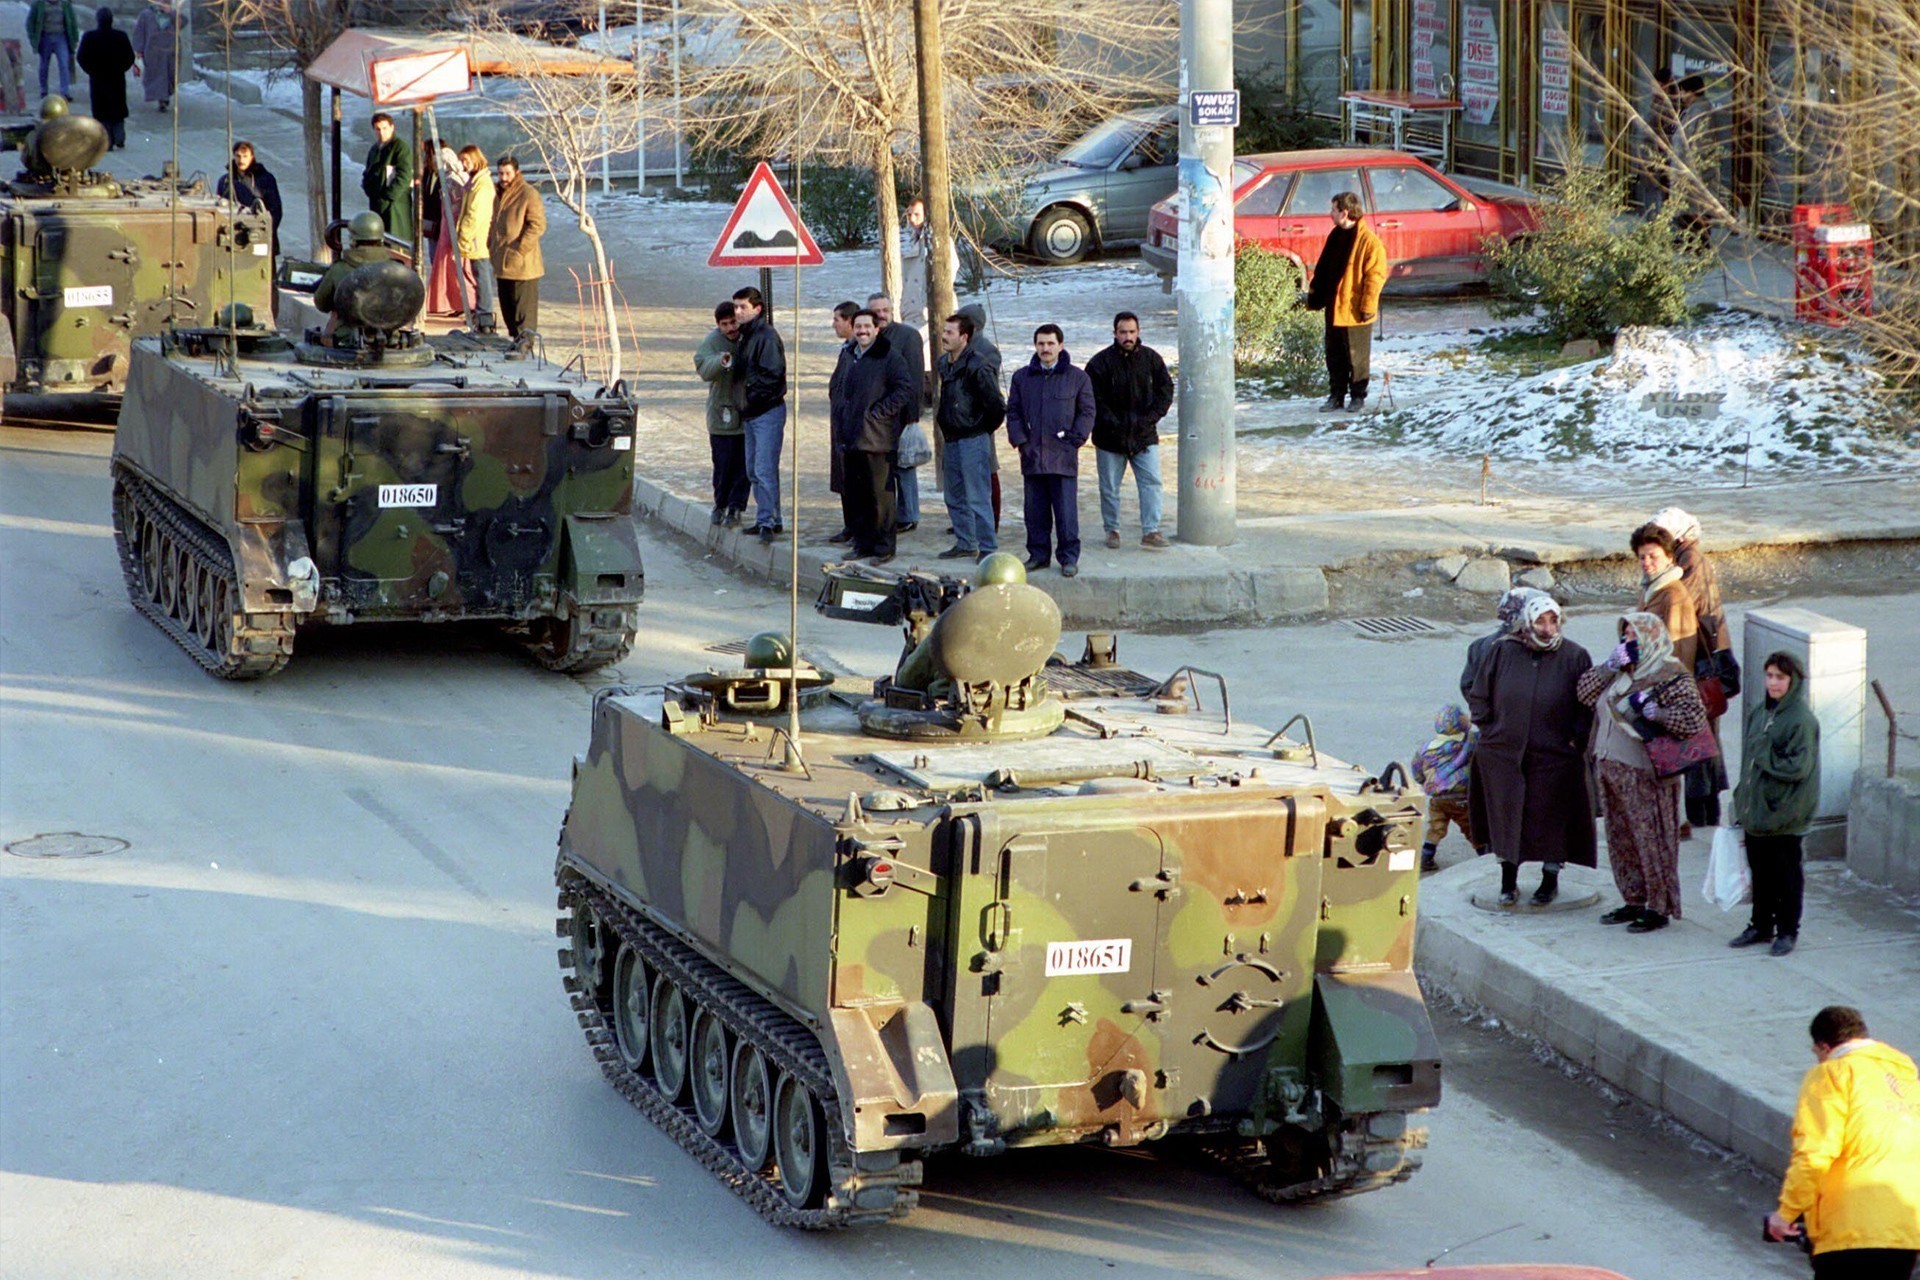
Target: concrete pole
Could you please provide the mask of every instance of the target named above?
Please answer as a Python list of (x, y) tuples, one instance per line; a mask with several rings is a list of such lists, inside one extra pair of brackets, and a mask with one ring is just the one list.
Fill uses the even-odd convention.
[[(608, 144), (608, 95), (607, 80), (604, 74), (598, 77), (599, 89), (599, 115), (601, 166), (601, 189), (603, 194), (611, 194), (611, 175), (610, 150)], [(596, 56), (603, 55), (608, 48), (608, 11), (607, 0), (600, 0), (598, 8), (598, 30), (600, 42), (596, 49)]]
[(1233, 128), (1218, 126), (1194, 128), (1189, 102), (1191, 91), (1233, 90), (1233, 8), (1231, 0), (1181, 0), (1179, 197), (1181, 204), (1176, 290), (1178, 307), (1178, 538), (1185, 543), (1218, 547), (1234, 541), (1237, 500), (1234, 419), (1234, 275), (1232, 189)]
[(671, 10), (671, 63), (673, 94), (673, 106), (674, 184), (677, 192), (685, 187), (683, 136), (683, 92), (682, 83), (680, 5), (679, 0), (673, 0)]

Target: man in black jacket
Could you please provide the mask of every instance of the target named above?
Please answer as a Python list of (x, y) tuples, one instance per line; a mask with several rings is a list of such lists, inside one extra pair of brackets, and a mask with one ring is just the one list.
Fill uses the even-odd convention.
[(218, 181), (216, 194), (231, 199), (243, 209), (263, 208), (270, 218), (272, 239), (271, 246), (276, 264), (281, 251), (280, 233), (283, 216), (283, 204), (276, 177), (257, 160), (254, 146), (244, 139), (233, 143), (231, 168)]
[(103, 6), (96, 11), (96, 28), (81, 36), (76, 53), (77, 64), (89, 77), (91, 110), (94, 117), (108, 129), (111, 148), (124, 148), (126, 139), (125, 124), (128, 112), (125, 74), (135, 65), (135, 54), (127, 34), (114, 29), (114, 15), (111, 8)]
[(943, 479), (946, 503), (952, 518), (956, 543), (938, 555), (940, 559), (981, 558), (998, 549), (991, 493), (994, 464), (994, 432), (1005, 418), (1005, 400), (1000, 389), (997, 368), (991, 368), (975, 346), (976, 328), (972, 318), (963, 313), (948, 317), (943, 324), (938, 372), (942, 383), (936, 421), (945, 444)]
[[(852, 318), (861, 309), (858, 303), (847, 299), (835, 305), (832, 311), (832, 328), (835, 337), (841, 344), (829, 385), (830, 405), (837, 396), (839, 384), (853, 358)], [(844, 444), (829, 430), (829, 490), (836, 495), (843, 495)], [(851, 529), (844, 525), (828, 542), (837, 544), (849, 543), (852, 538)]]
[(1160, 531), (1162, 484), (1158, 451), (1158, 426), (1173, 404), (1173, 384), (1162, 356), (1141, 342), (1137, 315), (1125, 310), (1115, 316), (1113, 344), (1094, 355), (1085, 368), (1093, 385), (1096, 413), (1092, 439), (1095, 447), (1105, 544), (1110, 550), (1121, 546), (1119, 506), (1121, 483), (1130, 464), (1133, 469), (1141, 512), (1142, 547), (1164, 549), (1170, 544)]
[(918, 388), (904, 361), (880, 332), (877, 316), (864, 309), (853, 317), (853, 352), (829, 406), (834, 438), (844, 441), (842, 504), (848, 527), (853, 533), (854, 557), (868, 557), (875, 565), (890, 562), (895, 554), (895, 502), (891, 485), (899, 438), (909, 404), (917, 398)]
[[(901, 357), (915, 381), (917, 392), (902, 420), (908, 424), (921, 421), (924, 403), (927, 360), (926, 342), (920, 331), (911, 324), (895, 322), (892, 299), (883, 292), (876, 292), (868, 299), (868, 308), (874, 312), (879, 323), (881, 336), (886, 337), (892, 350)], [(907, 532), (917, 526), (920, 516), (919, 490), (916, 461), (910, 466), (896, 466), (895, 477), (899, 532)]]
[(759, 288), (743, 287), (733, 294), (736, 317), (740, 320), (739, 343), (735, 358), (736, 390), (746, 442), (748, 471), (752, 481), (756, 510), (756, 523), (746, 531), (769, 545), (784, 529), (780, 508), (779, 467), (786, 417), (787, 371), (782, 340), (765, 315), (765, 300)]

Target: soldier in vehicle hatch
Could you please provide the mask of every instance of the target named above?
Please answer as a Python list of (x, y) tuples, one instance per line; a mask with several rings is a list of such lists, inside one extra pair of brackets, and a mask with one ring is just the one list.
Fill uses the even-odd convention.
[[(313, 299), (315, 307), (324, 312), (332, 313), (335, 294), (340, 283), (353, 269), (367, 264), (391, 260), (392, 256), (384, 243), (385, 228), (379, 214), (364, 210), (350, 220), (348, 230), (353, 244), (328, 270), (315, 288)], [(341, 319), (337, 314), (330, 314), (326, 329), (327, 336), (332, 336)]]

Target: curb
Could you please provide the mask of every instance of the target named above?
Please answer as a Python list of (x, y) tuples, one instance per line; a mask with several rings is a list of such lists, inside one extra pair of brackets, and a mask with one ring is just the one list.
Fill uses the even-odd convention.
[[(1085, 628), (1201, 623), (1221, 625), (1325, 613), (1330, 606), (1326, 575), (1316, 566), (1277, 565), (1254, 569), (1145, 576), (1109, 573), (1089, 564), (1077, 578), (1067, 579), (1051, 573), (1037, 574), (1034, 582), (1059, 604), (1065, 625)], [(634, 510), (754, 576), (784, 583), (792, 551), (785, 537), (767, 546), (737, 530), (712, 526), (709, 502), (670, 491), (663, 483), (636, 474), (634, 482)], [(799, 584), (801, 591), (817, 591), (824, 581), (822, 565), (843, 558), (838, 550), (803, 546), (799, 550)], [(1188, 556), (1218, 557), (1214, 549), (1186, 548)], [(954, 572), (946, 566), (929, 563), (925, 568)]]
[[(1522, 938), (1502, 933), (1497, 951), (1480, 935), (1502, 927), (1505, 922), (1466, 903), (1467, 892), (1484, 881), (1491, 884), (1498, 872), (1476, 860), (1443, 871), (1422, 885), (1423, 900), (1446, 896), (1429, 911), (1424, 901), (1416, 933), (1416, 969), (1422, 979), (1464, 1003), (1486, 1009), (1516, 1029), (1540, 1039), (1560, 1055), (1719, 1146), (1743, 1156), (1773, 1175), (1783, 1175), (1790, 1160), (1792, 1109), (1734, 1084), (1726, 1052), (1691, 1035), (1642, 1005), (1612, 982), (1594, 977), (1564, 957)], [(1567, 867), (1562, 885), (1585, 884), (1574, 875), (1586, 869)], [(1611, 895), (1611, 884), (1603, 874), (1584, 872)], [(1473, 913), (1476, 932), (1464, 929), (1463, 913)]]

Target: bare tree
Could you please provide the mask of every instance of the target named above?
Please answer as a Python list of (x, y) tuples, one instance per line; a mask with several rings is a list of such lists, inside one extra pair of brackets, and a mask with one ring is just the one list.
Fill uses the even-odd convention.
[(368, 7), (356, 0), (213, 0), (208, 7), (211, 29), (237, 35), (258, 32), (276, 47), (290, 54), (301, 81), (305, 172), (311, 234), (310, 256), (320, 260), (325, 252), (322, 239), (328, 220), (327, 191), (328, 187), (321, 85), (303, 73)]
[(573, 215), (593, 254), (597, 300), (609, 345), (608, 385), (623, 377), (623, 346), (612, 267), (593, 211), (599, 166), (604, 159), (633, 150), (640, 143), (631, 64), (576, 53), (557, 60), (540, 58), (538, 47), (496, 29), (476, 34), (475, 41), (519, 68), (510, 85), (496, 78), (490, 100), (527, 138), (560, 203)]
[[(897, 298), (900, 284), (899, 211), (896, 193), (897, 156), (911, 152), (919, 129), (911, 0), (684, 0), (683, 12), (713, 36), (691, 61), (685, 130), (719, 148), (767, 157), (792, 156), (872, 166), (879, 217), (883, 288)], [(1017, 0), (941, 0), (940, 17), (956, 185), (1045, 151), (1066, 135), (1121, 107), (1172, 98), (1171, 50), (1177, 48), (1177, 9), (1172, 0), (1074, 0), (1041, 10)]]

